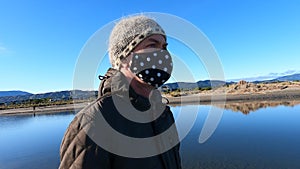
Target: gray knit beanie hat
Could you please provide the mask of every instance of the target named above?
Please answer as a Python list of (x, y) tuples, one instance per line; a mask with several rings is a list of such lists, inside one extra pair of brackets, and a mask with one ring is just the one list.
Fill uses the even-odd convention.
[(158, 23), (152, 19), (143, 15), (139, 15), (137, 16), (132, 16), (121, 19), (115, 26), (112, 31), (110, 35), (109, 42), (109, 53), (110, 61), (113, 67), (117, 69), (118, 69), (122, 59), (126, 58), (138, 44), (151, 35), (156, 34), (160, 34), (164, 36), (166, 38), (165, 32), (164, 31)]

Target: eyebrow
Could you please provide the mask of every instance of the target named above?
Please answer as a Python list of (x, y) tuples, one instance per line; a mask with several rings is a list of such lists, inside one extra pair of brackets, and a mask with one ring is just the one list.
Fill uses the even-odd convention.
[[(149, 38), (148, 40), (155, 43), (161, 43), (161, 42), (153, 38)], [(169, 43), (164, 42), (166, 43), (163, 43), (163, 45), (167, 45)]]

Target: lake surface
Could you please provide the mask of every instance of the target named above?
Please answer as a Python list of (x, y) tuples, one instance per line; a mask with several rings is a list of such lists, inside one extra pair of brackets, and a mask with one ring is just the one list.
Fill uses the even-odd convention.
[[(196, 121), (188, 135), (184, 139), (181, 144), (181, 153), (183, 168), (188, 169), (194, 168), (201, 169), (258, 169), (262, 168), (279, 169), (300, 169), (300, 164), (298, 161), (300, 157), (300, 105), (287, 103), (280, 104), (266, 103), (237, 103), (227, 104), (220, 122), (217, 128), (211, 137), (205, 142), (201, 144), (198, 141), (199, 136), (205, 120), (211, 107), (210, 105), (201, 105), (197, 117)], [(59, 164), (59, 148), (64, 132), (75, 115), (70, 112), (58, 113), (60, 114), (28, 116), (0, 116), (0, 169), (35, 169), (39, 168), (48, 169), (57, 168)], [(173, 112), (176, 117), (182, 106), (172, 107)], [(192, 109), (195, 105), (185, 105)]]

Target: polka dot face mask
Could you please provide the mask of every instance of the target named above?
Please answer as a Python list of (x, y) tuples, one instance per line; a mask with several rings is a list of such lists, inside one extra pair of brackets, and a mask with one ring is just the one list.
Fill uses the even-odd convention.
[(151, 85), (157, 88), (161, 86), (163, 84), (170, 78), (173, 67), (172, 59), (170, 53), (166, 50), (159, 49), (155, 49), (150, 52), (137, 53), (133, 53), (132, 62), (130, 68), (132, 72), (136, 74), (139, 78), (150, 85)]

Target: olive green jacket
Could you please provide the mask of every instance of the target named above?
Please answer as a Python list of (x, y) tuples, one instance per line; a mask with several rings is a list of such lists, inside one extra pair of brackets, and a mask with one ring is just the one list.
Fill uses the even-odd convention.
[[(103, 122), (98, 121), (102, 116), (108, 124), (116, 131), (124, 135), (135, 138), (147, 138), (159, 135), (171, 128), (170, 126), (174, 123), (174, 119), (169, 107), (162, 103), (161, 95), (156, 92), (149, 97), (155, 99), (147, 99), (137, 94), (130, 88), (126, 79), (122, 73), (113, 69), (109, 69), (100, 85), (98, 99), (78, 113), (70, 124), (64, 136), (60, 149), (60, 158), (61, 162), (59, 168), (62, 169), (181, 169), (181, 164), (179, 152), (179, 142), (176, 128), (166, 137), (162, 137), (157, 140), (158, 150), (163, 150), (161, 154), (138, 158), (127, 157), (122, 155), (122, 151), (124, 147), (119, 147), (123, 142), (117, 139), (102, 127)], [(156, 119), (150, 122), (144, 123), (135, 122), (128, 119), (119, 113), (120, 108), (117, 108), (114, 101), (119, 99), (123, 103), (131, 103), (134, 108), (142, 112), (155, 108), (155, 110), (164, 109), (163, 113)], [(143, 153), (149, 151), (148, 147), (142, 148), (138, 147), (139, 151)], [(172, 149), (164, 150), (165, 146), (175, 144), (176, 145), (170, 148)], [(135, 147), (131, 147), (132, 151), (136, 151)], [(128, 109), (125, 105), (124, 110)], [(114, 152), (111, 152), (111, 147)], [(117, 152), (120, 148), (120, 153)]]

